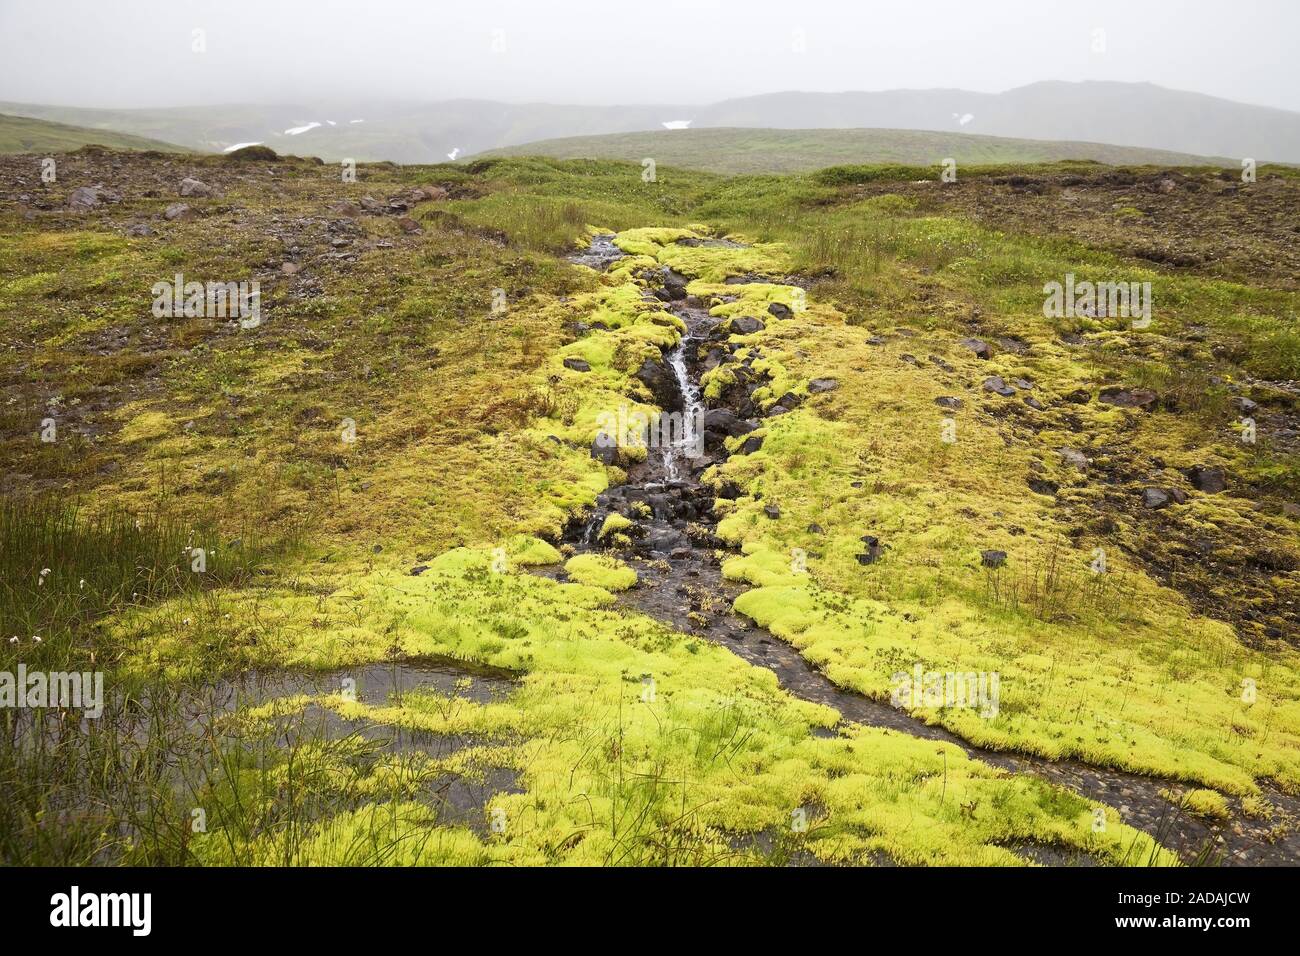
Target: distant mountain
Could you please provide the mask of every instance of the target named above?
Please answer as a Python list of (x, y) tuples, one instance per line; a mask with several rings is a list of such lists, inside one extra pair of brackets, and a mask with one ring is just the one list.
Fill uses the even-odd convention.
[(1051, 81), (994, 94), (945, 89), (831, 93), (784, 92), (729, 100), (707, 105), (595, 106), (502, 103), (477, 99), (421, 103), (365, 102), (323, 105), (219, 106), (161, 109), (106, 110), (0, 103), (0, 112), (146, 136), (205, 150), (221, 150), (240, 143), (261, 142), (279, 151), (339, 159), (441, 162), (488, 150), (555, 138), (658, 130), (688, 121), (691, 128), (836, 129), (881, 129), (971, 133), (1025, 139), (1109, 144), (1198, 155), (1300, 163), (1300, 113), (1251, 105), (1140, 83)]
[(949, 156), (962, 165), (1001, 163), (1033, 163), (1072, 159), (1090, 160), (1115, 165), (1232, 165), (1234, 161), (1159, 150), (1091, 143), (1017, 139), (959, 133), (888, 129), (839, 130), (833, 129), (782, 130), (739, 128), (707, 128), (552, 139), (489, 151), (479, 155), (539, 155), (560, 158), (624, 159), (635, 163), (652, 156), (658, 164), (723, 173), (798, 172), (835, 165), (893, 163), (922, 166), (936, 165)]
[(172, 144), (124, 133), (82, 127), (23, 117), (0, 114), (0, 153), (37, 153), (71, 151), (91, 143), (121, 149), (169, 151), (182, 151), (181, 147)]

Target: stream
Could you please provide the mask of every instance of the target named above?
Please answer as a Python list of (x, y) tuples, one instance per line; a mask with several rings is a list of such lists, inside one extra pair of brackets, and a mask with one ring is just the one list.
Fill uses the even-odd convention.
[[(686, 334), (662, 359), (677, 392), (672, 405), (681, 410), (680, 440), (650, 448), (645, 461), (628, 468), (628, 481), (601, 494), (592, 511), (570, 523), (564, 538), (580, 552), (605, 550), (596, 537), (608, 514), (616, 512), (635, 519), (639, 527), (630, 547), (617, 555), (638, 572), (638, 585), (617, 596), (620, 606), (646, 614), (678, 630), (719, 644), (750, 663), (773, 671), (783, 688), (796, 697), (833, 708), (847, 721), (956, 745), (972, 758), (1007, 771), (1034, 775), (1117, 810), (1127, 824), (1145, 832), (1186, 861), (1226, 865), (1296, 865), (1300, 860), (1300, 830), (1293, 828), (1278, 836), (1267, 820), (1251, 819), (1240, 812), (1240, 802), (1232, 798), (1233, 819), (1226, 823), (1212, 823), (1181, 810), (1159, 792), (1166, 789), (1179, 793), (1192, 788), (1189, 784), (1068, 760), (1057, 760), (978, 747), (939, 726), (932, 726), (891, 705), (839, 687), (790, 645), (731, 610), (744, 586), (723, 579), (717, 553), (727, 547), (715, 534), (714, 493), (697, 480), (706, 468), (726, 458), (723, 436), (743, 434), (761, 425), (761, 414), (744, 395), (731, 390), (712, 408), (704, 407), (699, 378), (708, 367), (734, 359), (728, 336), (703, 302), (685, 294), (684, 278), (660, 269), (660, 275), (643, 277), (647, 292), (686, 324)], [(602, 269), (620, 257), (611, 236), (597, 236), (589, 249), (569, 260)], [(1014, 850), (1035, 863), (1079, 864), (1078, 851), (1035, 844)], [(1263, 795), (1281, 812), (1300, 820), (1300, 800), (1261, 780)], [(538, 574), (563, 580), (562, 568), (537, 569)], [(633, 507), (644, 503), (651, 517), (641, 519)]]

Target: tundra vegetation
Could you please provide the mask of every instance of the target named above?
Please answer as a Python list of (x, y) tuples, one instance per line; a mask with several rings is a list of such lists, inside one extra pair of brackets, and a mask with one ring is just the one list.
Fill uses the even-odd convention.
[[(106, 671), (104, 715), (0, 710), (0, 858), (13, 864), (1028, 864), (1042, 859), (1161, 865), (1231, 859), (1223, 840), (1236, 832), (1292, 862), (1300, 781), (1300, 340), (1292, 216), (1300, 179), (1268, 166), (1248, 185), (1233, 171), (1063, 164), (962, 170), (953, 184), (928, 167), (841, 167), (803, 174), (731, 176), (609, 161), (496, 158), (459, 166), (363, 165), (344, 183), (337, 167), (289, 157), (139, 155), (92, 148), (58, 155), (58, 182), (42, 183), (36, 157), (0, 157), (0, 621), (0, 670)], [(625, 405), (658, 411), (637, 370), (680, 341), (683, 321), (647, 294), (666, 268), (726, 328), (728, 356), (700, 379), (707, 404), (744, 392), (763, 441), (705, 470), (729, 611), (791, 646), (839, 688), (888, 703), (896, 673), (998, 674), (995, 714), (959, 707), (909, 707), (940, 739), (852, 720), (784, 688), (774, 673), (710, 638), (709, 610), (674, 625), (627, 604), (648, 586), (628, 560), (639, 514), (608, 515), (595, 533), (602, 551), (575, 553), (564, 532), (644, 460), (646, 449), (594, 456), (602, 416)], [(1206, 843), (1190, 852), (1046, 775), (994, 766), (966, 747), (1151, 777), (1170, 816), (1195, 816)], [(154, 317), (151, 287), (181, 271), (188, 280), (260, 283), (261, 323), (252, 329), (215, 315)], [(1152, 284), (1152, 323), (1086, 314), (1044, 316), (1044, 285), (1067, 277)], [(603, 271), (566, 261), (601, 234), (624, 255)], [(69, 193), (93, 183), (113, 194), (74, 211)], [(209, 187), (170, 216), (183, 178)]]

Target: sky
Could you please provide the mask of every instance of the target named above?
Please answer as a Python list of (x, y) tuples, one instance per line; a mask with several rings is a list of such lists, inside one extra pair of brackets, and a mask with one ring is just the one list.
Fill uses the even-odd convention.
[(1300, 112), (1300, 3), (1295, 0), (965, 0), (621, 0), (181, 0), (0, 0), (0, 100), (73, 106), (131, 107), (229, 103), (332, 103), (386, 99), (424, 101), (468, 97), (514, 102), (695, 104), (783, 90), (828, 91), (952, 87), (991, 93), (1042, 80), (1142, 81)]

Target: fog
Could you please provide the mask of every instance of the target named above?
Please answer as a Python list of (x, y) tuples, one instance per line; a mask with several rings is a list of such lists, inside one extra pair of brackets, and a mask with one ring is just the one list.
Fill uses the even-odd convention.
[(435, 100), (464, 97), (573, 103), (696, 103), (781, 90), (825, 91), (952, 87), (991, 93), (1045, 79), (1144, 81), (1264, 105), (1300, 110), (1294, 40), (1300, 30), (1300, 5), (1291, 0), (1150, 2), (1048, 2), (1044, 0), (884, 2), (649, 0), (619, 3), (483, 0), (474, 3), (390, 0), (0, 0), (0, 100), (98, 107), (167, 106), (225, 103), (337, 103), (372, 99)]

